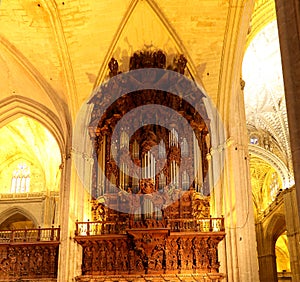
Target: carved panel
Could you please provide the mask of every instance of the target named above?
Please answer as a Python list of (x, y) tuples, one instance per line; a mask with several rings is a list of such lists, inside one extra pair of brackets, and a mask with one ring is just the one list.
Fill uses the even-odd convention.
[(196, 233), (186, 234), (182, 235), (170, 234), (168, 229), (160, 229), (131, 229), (126, 236), (121, 237), (97, 239), (91, 237), (78, 240), (83, 248), (83, 254), (82, 273), (85, 275), (115, 275), (119, 274), (182, 273), (219, 273), (218, 250), (218, 244), (223, 238), (225, 234), (209, 234), (204, 236)]
[(6, 245), (2, 244), (0, 247), (0, 279), (14, 278), (15, 279), (27, 279), (50, 278), (56, 278), (57, 274), (58, 254), (58, 244), (54, 244), (14, 245)]

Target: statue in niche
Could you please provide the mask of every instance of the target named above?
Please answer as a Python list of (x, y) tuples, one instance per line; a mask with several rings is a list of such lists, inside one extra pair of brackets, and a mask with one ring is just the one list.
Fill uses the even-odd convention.
[(84, 261), (83, 268), (84, 272), (88, 272), (91, 271), (92, 267), (93, 250), (91, 245), (87, 244), (87, 245), (84, 250)]
[(144, 247), (143, 248), (143, 244), (141, 242), (137, 242), (136, 244), (135, 251), (138, 256), (137, 265), (138, 270), (140, 270), (140, 271), (144, 269), (146, 274), (147, 274), (149, 265), (149, 259)]
[(49, 259), (50, 265), (50, 273), (54, 273), (55, 272), (55, 268), (56, 254), (55, 248), (51, 247), (50, 248), (50, 255)]
[(210, 264), (208, 254), (208, 250), (207, 246), (206, 241), (205, 239), (201, 239), (200, 242), (199, 246), (200, 254), (199, 266), (204, 269), (206, 269), (208, 268)]
[(136, 53), (134, 53), (132, 57), (130, 59), (129, 69), (132, 70), (141, 68), (141, 61), (140, 56)]
[[(184, 255), (184, 261), (185, 259), (184, 268), (187, 270), (192, 269), (192, 261), (193, 263), (192, 257), (192, 253), (189, 251), (190, 252), (185, 252)], [(184, 249), (186, 250), (192, 250), (192, 243), (189, 238), (185, 241), (185, 245)]]
[(35, 254), (36, 260), (35, 262), (37, 273), (41, 273), (42, 269), (42, 267), (43, 257), (41, 253), (43, 251), (38, 247), (36, 247), (36, 251)]
[(106, 251), (103, 245), (104, 244), (100, 244), (99, 255), (99, 266), (100, 270), (101, 270), (105, 269), (106, 261), (105, 262), (106, 256)]
[(25, 272), (23, 273), (28, 273), (29, 257), (29, 253), (27, 248), (25, 247), (23, 248), (22, 249), (22, 264), (21, 271)]
[(175, 71), (179, 72), (180, 74), (184, 74), (185, 68), (187, 63), (187, 59), (184, 57), (185, 56), (181, 54), (177, 60), (176, 65), (178, 66), (175, 69)]
[(180, 237), (177, 241), (178, 247), (177, 253), (178, 269), (180, 269), (181, 270), (183, 266), (184, 261), (184, 257), (183, 242), (181, 238)]
[(159, 51), (154, 53), (153, 56), (155, 60), (155, 66), (158, 68), (165, 68), (166, 64), (166, 57), (160, 49)]
[(121, 270), (123, 271), (127, 271), (125, 270), (129, 269), (128, 261), (128, 257), (127, 253), (123, 253), (123, 257), (121, 263)]
[(192, 241), (192, 252), (193, 264), (193, 268), (195, 268), (199, 267), (199, 249), (198, 251), (199, 239), (196, 237), (194, 237)]
[(119, 69), (118, 63), (116, 59), (112, 58), (109, 63), (108, 65), (110, 70), (109, 75), (111, 79), (114, 75), (115, 76), (121, 72), (118, 72), (118, 67)]
[(210, 263), (210, 267), (215, 270), (219, 268), (219, 265), (217, 257), (217, 245), (215, 241), (211, 238), (209, 238), (207, 242), (208, 244), (208, 256)]
[(157, 270), (158, 271), (162, 270), (163, 266), (163, 260), (164, 254), (163, 256), (163, 251), (160, 246), (157, 249), (157, 247), (152, 251), (151, 258), (149, 264), (149, 269)]
[(130, 249), (128, 255), (128, 267), (130, 271), (134, 270), (136, 266), (135, 263), (135, 257), (134, 250)]

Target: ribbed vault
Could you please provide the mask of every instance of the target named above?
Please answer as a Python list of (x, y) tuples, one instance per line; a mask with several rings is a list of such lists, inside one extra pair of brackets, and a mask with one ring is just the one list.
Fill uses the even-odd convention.
[(291, 152), (290, 148), (287, 115), (285, 100), (279, 43), (277, 27), (276, 19), (260, 30), (249, 44), (244, 57), (243, 66), (243, 78), (245, 82), (244, 94), (245, 104), (246, 118), (249, 140), (249, 149), (251, 156), (250, 165), (252, 189), (254, 200), (258, 213), (265, 209), (269, 204), (276, 197), (277, 193), (275, 189), (288, 188), (294, 183), (293, 176)]

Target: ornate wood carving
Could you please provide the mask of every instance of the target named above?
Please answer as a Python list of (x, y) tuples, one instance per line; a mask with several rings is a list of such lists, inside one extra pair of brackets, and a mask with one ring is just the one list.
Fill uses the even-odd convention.
[(218, 243), (224, 238), (224, 218), (209, 218), (209, 200), (193, 190), (183, 193), (180, 199), (165, 208), (162, 219), (151, 219), (137, 220), (126, 214), (119, 214), (100, 203), (94, 203), (93, 213), (99, 221), (87, 223), (77, 223), (76, 234), (76, 241), (83, 246), (83, 263), (82, 270), (84, 275), (150, 274), (179, 273), (218, 273), (219, 269), (218, 254)]
[(56, 278), (57, 274), (58, 258), (60, 234), (60, 228), (53, 228), (19, 229), (8, 231), (0, 231), (0, 281), (20, 281), (17, 279), (27, 279), (25, 280), (48, 278)]
[(8, 278), (19, 279), (57, 278), (58, 249), (58, 244), (53, 243), (49, 244), (46, 243), (42, 244), (36, 243), (38, 244), (16, 245), (10, 245), (0, 244), (0, 279), (6, 279)]
[[(193, 190), (185, 191), (178, 189), (167, 187), (159, 193), (149, 195), (148, 199), (158, 208), (162, 210), (162, 219), (166, 220), (169, 219), (188, 218), (192, 219), (209, 218), (210, 214), (210, 205), (209, 203), (210, 197), (204, 197), (199, 193)], [(129, 217), (117, 211), (125, 198), (133, 195), (129, 208), (128, 213), (133, 214), (135, 213), (140, 205), (140, 198), (139, 194), (134, 194), (130, 191), (126, 192), (123, 192), (109, 197), (109, 203), (106, 202), (105, 197), (92, 201), (92, 220), (95, 221), (104, 221), (102, 220), (112, 221), (116, 220), (123, 223), (124, 217)], [(151, 193), (153, 192), (153, 184), (151, 179), (144, 179), (141, 185), (141, 188), (144, 194)], [(115, 204), (116, 209), (112, 209)], [(156, 217), (154, 214), (153, 216), (154, 220)], [(110, 208), (106, 207), (109, 204)]]
[(83, 275), (149, 274), (182, 273), (219, 273), (218, 251), (217, 247), (219, 242), (223, 239), (224, 235), (223, 233), (198, 234), (194, 232), (189, 234), (175, 234), (171, 232), (166, 228), (143, 229), (139, 228), (134, 228), (127, 231), (127, 235), (117, 235), (109, 238), (106, 236), (96, 238), (86, 237), (76, 238), (77, 242), (83, 246), (83, 254), (82, 271)]

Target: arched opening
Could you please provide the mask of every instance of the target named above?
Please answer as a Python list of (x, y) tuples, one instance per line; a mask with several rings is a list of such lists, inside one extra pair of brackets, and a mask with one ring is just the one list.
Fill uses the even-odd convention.
[[(61, 153), (57, 141), (45, 126), (30, 117), (22, 115), (0, 128), (0, 181), (1, 185), (0, 192), (0, 213), (7, 209), (8, 207), (12, 207), (21, 201), (24, 208), (31, 211), (37, 220), (39, 225), (46, 226), (57, 223), (57, 214), (60, 184), (60, 175)], [(9, 218), (7, 222), (3, 222), (3, 228), (8, 228), (17, 226), (27, 228), (33, 227), (33, 225), (27, 217), (21, 213), (16, 213)], [(40, 210), (44, 210), (43, 214)]]
[(0, 224), (0, 230), (7, 230), (26, 229), (34, 228), (36, 227), (33, 221), (21, 213), (19, 212), (16, 213), (8, 218)]
[(257, 225), (257, 245), (259, 264), (259, 275), (260, 281), (265, 282), (274, 281), (278, 281), (278, 277), (276, 263), (276, 252), (275, 250), (276, 242), (280, 235), (284, 233), (286, 229), (285, 216), (280, 212), (276, 212), (267, 215), (264, 220), (264, 222), (259, 222)]
[(286, 232), (287, 233), (286, 231), (280, 235), (276, 241), (275, 245), (276, 263), (278, 281), (292, 281), (291, 273), (290, 260), (290, 256), (288, 248), (288, 239)]
[(59, 191), (59, 181), (58, 176), (61, 159), (60, 151), (56, 141), (50, 132), (42, 125), (38, 122), (26, 116), (21, 116), (0, 129), (1, 141), (1, 148), (2, 152), (0, 162), (0, 171), (1, 193), (14, 193), (31, 192), (54, 191)]
[(263, 213), (267, 210), (269, 206), (276, 198), (279, 192), (282, 187), (282, 180), (281, 176), (273, 166), (259, 157), (252, 155), (251, 154), (250, 165), (251, 180), (252, 192), (254, 204), (257, 210), (255, 211), (257, 215), (261, 215)]

